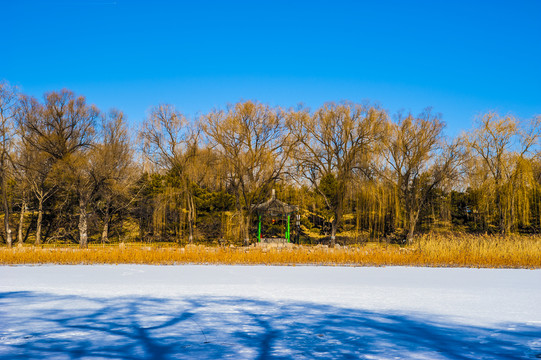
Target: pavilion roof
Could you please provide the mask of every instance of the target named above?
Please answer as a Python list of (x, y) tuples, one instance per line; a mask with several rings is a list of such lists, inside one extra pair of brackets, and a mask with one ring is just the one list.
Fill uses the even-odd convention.
[(274, 188), (272, 194), (272, 198), (263, 203), (254, 206), (253, 208), (255, 212), (260, 214), (264, 213), (273, 216), (281, 215), (286, 214), (286, 215), (298, 211), (298, 206), (288, 204), (281, 201), (276, 198)]

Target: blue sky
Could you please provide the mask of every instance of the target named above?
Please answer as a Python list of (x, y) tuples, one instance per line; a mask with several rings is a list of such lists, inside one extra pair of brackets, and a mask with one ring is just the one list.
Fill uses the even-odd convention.
[(0, 0), (0, 78), (19, 86), (28, 94), (41, 96), (44, 91), (69, 88), (104, 110), (114, 107), (124, 111), (135, 127), (143, 120), (150, 106), (169, 102), (191, 117), (240, 100), (254, 99), (268, 104), (289, 107), (302, 103), (313, 109), (328, 101), (373, 101), (393, 113), (400, 110), (418, 113), (428, 106), (443, 114), (449, 136), (471, 128), (474, 116), (491, 109), (525, 118), (541, 113), (541, 1), (439, 1), (216, 1), (40, 0)]

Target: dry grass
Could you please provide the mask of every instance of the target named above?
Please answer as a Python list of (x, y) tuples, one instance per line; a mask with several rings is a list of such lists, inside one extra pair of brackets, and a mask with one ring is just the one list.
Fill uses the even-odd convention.
[(469, 266), (482, 267), (540, 268), (541, 268), (541, 236), (521, 236), (515, 235), (507, 237), (484, 235), (476, 235), (462, 234), (454, 235), (423, 236), (416, 241), (417, 250), (426, 262), (438, 266), (458, 266), (465, 267)]
[(422, 236), (411, 245), (403, 247), (394, 245), (368, 244), (362, 246), (329, 248), (324, 246), (250, 247), (207, 247), (201, 246), (173, 247), (133, 245), (97, 246), (88, 249), (39, 247), (0, 248), (0, 264), (162, 264), (166, 265), (181, 264), (238, 264), (297, 265), (306, 264), (329, 265), (369, 266), (397, 265), (410, 266), (496, 267), (527, 268), (541, 268), (541, 237), (519, 237), (503, 238), (491, 236), (454, 235), (444, 236)]

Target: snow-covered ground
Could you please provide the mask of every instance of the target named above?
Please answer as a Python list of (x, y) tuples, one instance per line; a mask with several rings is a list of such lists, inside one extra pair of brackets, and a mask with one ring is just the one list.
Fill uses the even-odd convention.
[(395, 267), (373, 268), (300, 266), (294, 267), (247, 266), (28, 266), (0, 267), (0, 359), (312, 359), (541, 359), (541, 270), (446, 269)]

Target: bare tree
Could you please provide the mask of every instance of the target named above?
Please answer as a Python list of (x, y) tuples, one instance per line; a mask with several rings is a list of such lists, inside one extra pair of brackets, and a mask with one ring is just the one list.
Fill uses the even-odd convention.
[(95, 146), (93, 153), (92, 164), (93, 180), (96, 187), (98, 201), (96, 207), (102, 218), (102, 230), (101, 239), (102, 243), (108, 241), (109, 227), (114, 215), (127, 208), (134, 200), (129, 191), (136, 180), (136, 173), (133, 164), (133, 155), (126, 122), (123, 113), (117, 110), (112, 110), (102, 117), (101, 132), (101, 139)]
[(14, 155), (14, 172), (16, 183), (16, 190), (20, 196), (20, 206), (19, 221), (17, 235), (17, 241), (19, 246), (22, 246), (24, 240), (23, 237), (23, 226), (27, 207), (31, 191), (29, 190), (31, 186), (27, 170), (30, 165), (29, 153), (23, 150), (24, 144), (21, 140), (17, 145), (17, 149)]
[(402, 214), (400, 214), (406, 231), (406, 238), (408, 242), (412, 240), (421, 210), (426, 203), (429, 195), (434, 189), (445, 181), (453, 178), (463, 160), (462, 143), (458, 140), (449, 145), (445, 141), (442, 131), (445, 125), (441, 120), (439, 115), (434, 115), (427, 110), (417, 117), (410, 115), (403, 117), (399, 114), (397, 123), (390, 123), (388, 132), (384, 139), (384, 148), (385, 170), (380, 173), (395, 189), (399, 196)]
[(331, 244), (335, 245), (335, 237), (342, 220), (346, 190), (357, 172), (368, 172), (370, 157), (382, 137), (386, 118), (385, 112), (373, 106), (348, 103), (337, 104), (329, 103), (323, 106), (311, 116), (306, 109), (291, 113), (289, 123), (290, 130), (299, 142), (299, 146), (295, 154), (299, 169), (304, 178), (308, 179), (317, 192), (322, 196), (328, 209), (332, 212)]
[(250, 228), (252, 213), (252, 205), (261, 200), (268, 194), (273, 183), (279, 179), (283, 172), (293, 149), (293, 137), (287, 133), (285, 126), (284, 115), (281, 110), (257, 103), (248, 101), (231, 106), (226, 110), (216, 110), (203, 117), (203, 129), (211, 144), (219, 153), (224, 162), (229, 184), (235, 193), (237, 210), (244, 218), (244, 223), (240, 223), (244, 230), (244, 239), (246, 246), (250, 241)]
[(56, 160), (52, 155), (42, 149), (35, 146), (34, 144), (39, 144), (40, 140), (40, 133), (31, 130), (43, 121), (41, 118), (44, 114), (43, 106), (34, 98), (22, 95), (17, 117), (18, 129), (21, 140), (18, 151), (19, 155), (18, 167), (21, 175), (29, 185), (32, 192), (38, 203), (38, 211), (36, 223), (35, 242), (36, 246), (40, 245), (42, 240), (42, 227), (45, 202), (53, 195), (58, 188), (51, 177), (51, 173)]
[[(86, 247), (88, 239), (88, 227), (87, 222), (89, 201), (94, 191), (89, 161), (88, 152), (93, 142), (95, 121), (99, 113), (97, 107), (87, 105), (84, 96), (76, 97), (74, 93), (65, 89), (58, 92), (45, 93), (43, 106), (39, 116), (28, 116), (24, 122), (25, 140), (30, 147), (47, 157), (53, 164), (48, 175), (53, 174), (76, 192), (79, 204), (79, 242), (81, 247)], [(44, 196), (43, 192), (40, 196)]]
[(185, 197), (188, 217), (189, 238), (189, 242), (192, 243), (194, 238), (194, 230), (196, 214), (196, 210), (192, 187), (193, 177), (190, 168), (193, 164), (198, 148), (198, 135), (194, 128), (190, 126), (184, 115), (178, 111), (171, 105), (161, 105), (151, 109), (149, 117), (146, 120), (142, 131), (140, 135), (142, 139), (144, 152), (147, 158), (162, 169), (174, 172), (181, 181)]
[(9, 219), (11, 207), (9, 202), (8, 185), (9, 178), (11, 171), (11, 153), (14, 142), (14, 122), (17, 111), (18, 101), (18, 93), (16, 88), (4, 81), (0, 81), (0, 173), (0, 189), (2, 196), (2, 204), (4, 212), (4, 230), (6, 243), (8, 247), (12, 246), (12, 232)]

